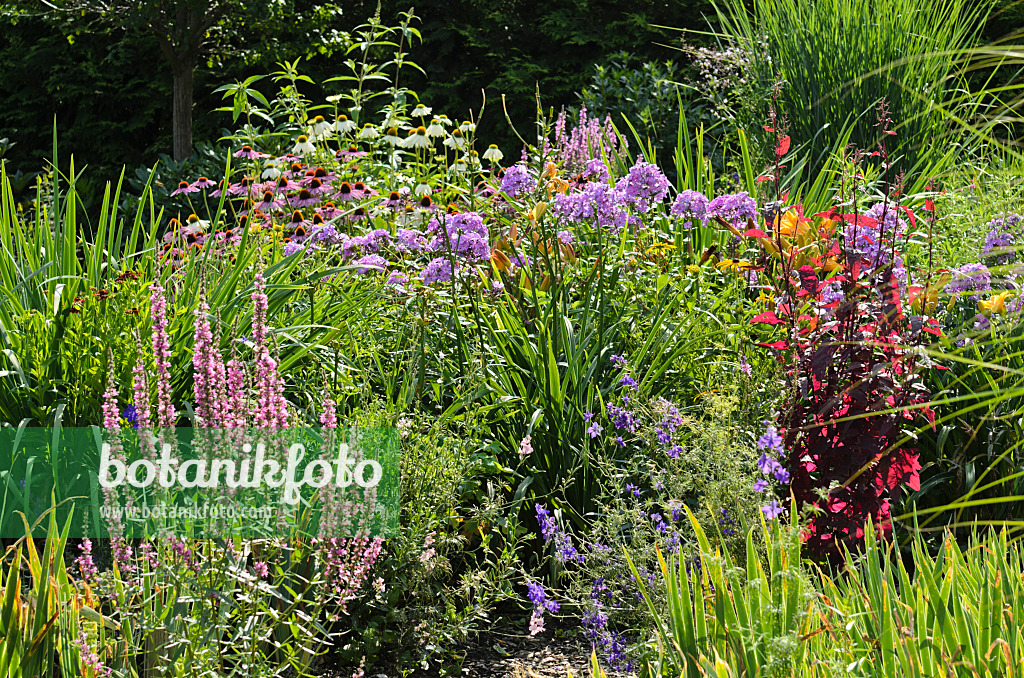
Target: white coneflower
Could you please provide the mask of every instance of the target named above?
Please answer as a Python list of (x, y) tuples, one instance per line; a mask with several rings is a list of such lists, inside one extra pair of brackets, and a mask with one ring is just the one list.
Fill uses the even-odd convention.
[(443, 143), (447, 147), (460, 151), (465, 149), (465, 139), (462, 132), (458, 129), (454, 129), (452, 133)]
[(410, 115), (414, 117), (421, 117), (430, 116), (432, 109), (422, 104), (418, 104), (413, 110)]
[(496, 163), (500, 162), (503, 158), (503, 154), (496, 144), (490, 144), (483, 155), (483, 159)]
[(306, 135), (298, 135), (297, 142), (293, 149), (292, 154), (295, 155), (302, 155), (315, 153), (316, 150), (314, 145), (310, 143)]
[(411, 130), (407, 139), (403, 142), (403, 146), (407, 148), (428, 148), (431, 144), (430, 138), (427, 135), (425, 127), (421, 126)]
[(358, 134), (358, 138), (363, 139), (374, 139), (378, 137), (379, 133), (377, 129), (370, 123), (366, 123), (363, 128)]
[(473, 150), (469, 150), (465, 159), (469, 166), (473, 169), (479, 168), (480, 164), (480, 157), (477, 151)]
[(420, 182), (414, 189), (414, 194), (419, 197), (432, 195), (432, 189), (428, 183), (424, 182)]
[(281, 172), (274, 161), (267, 161), (265, 164), (265, 168), (260, 177), (266, 180), (276, 180), (281, 176)]
[(330, 103), (336, 103), (342, 99), (344, 95), (340, 94), (332, 95), (326, 97), (326, 101)]
[(340, 134), (345, 134), (355, 129), (355, 123), (347, 118), (347, 116), (343, 114), (338, 114), (334, 128)]
[(476, 128), (475, 124), (469, 121), (465, 121), (458, 127), (464, 134), (474, 132)]
[(468, 167), (466, 162), (464, 158), (458, 158), (452, 166), (455, 172), (463, 172), (467, 171)]
[(441, 137), (445, 136), (445, 131), (438, 118), (434, 118), (426, 129), (427, 135), (431, 137)]
[(310, 121), (310, 125), (308, 129), (308, 135), (313, 138), (320, 139), (325, 137), (333, 130), (333, 126), (325, 120), (323, 116), (318, 115)]
[(401, 145), (402, 141), (401, 137), (398, 134), (398, 130), (394, 127), (388, 127), (384, 135), (384, 140), (392, 145)]
[(436, 119), (439, 123), (445, 127), (449, 127), (454, 123), (444, 114), (440, 114)]

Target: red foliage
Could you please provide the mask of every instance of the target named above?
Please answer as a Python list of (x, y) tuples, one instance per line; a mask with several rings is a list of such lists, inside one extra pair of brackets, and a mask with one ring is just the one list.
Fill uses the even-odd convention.
[[(870, 519), (883, 534), (891, 531), (891, 505), (905, 486), (920, 489), (919, 464), (917, 450), (900, 443), (912, 420), (930, 396), (918, 376), (917, 354), (906, 349), (920, 342), (923, 332), (933, 329), (926, 318), (905, 314), (910, 305), (902, 302), (899, 287), (890, 267), (862, 276), (860, 262), (847, 260), (840, 273), (824, 280), (808, 265), (775, 282), (778, 298), (798, 301), (757, 316), (752, 322), (788, 326), (788, 339), (758, 344), (792, 353), (786, 363), (793, 391), (776, 422), (784, 440), (791, 489), (799, 505), (818, 507), (805, 531), (805, 546), (812, 555), (834, 561), (841, 557), (843, 544), (854, 551), (863, 540), (865, 523)], [(841, 284), (843, 300), (826, 303), (821, 294), (827, 281)]]

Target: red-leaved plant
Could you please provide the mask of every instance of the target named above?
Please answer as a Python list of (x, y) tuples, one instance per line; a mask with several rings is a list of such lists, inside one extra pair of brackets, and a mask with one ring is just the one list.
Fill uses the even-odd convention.
[[(914, 224), (914, 213), (900, 204), (899, 180), (895, 188), (887, 186), (886, 199), (859, 214), (855, 200), (809, 219), (776, 201), (763, 209), (767, 233), (752, 226), (744, 235), (758, 238), (764, 252), (759, 261), (773, 290), (776, 307), (752, 320), (786, 329), (783, 339), (759, 344), (774, 350), (785, 366), (790, 392), (776, 421), (782, 440), (781, 464), (788, 470), (789, 487), (800, 508), (813, 508), (803, 537), (809, 553), (829, 561), (841, 558), (844, 545), (854, 551), (862, 543), (868, 519), (885, 535), (891, 531), (891, 507), (904, 486), (920, 489), (918, 452), (905, 444), (914, 419), (921, 415), (934, 418), (927, 405), (930, 396), (919, 375), (927, 360), (916, 350), (926, 333), (939, 333), (935, 320), (914, 313), (906, 301), (911, 282), (901, 255), (909, 233), (904, 215)], [(890, 162), (883, 141), (877, 154), (887, 174)], [(883, 107), (878, 118), (884, 137), (888, 134), (888, 115)], [(777, 153), (772, 180), (778, 177), (782, 153)], [(777, 132), (780, 151), (789, 140)]]

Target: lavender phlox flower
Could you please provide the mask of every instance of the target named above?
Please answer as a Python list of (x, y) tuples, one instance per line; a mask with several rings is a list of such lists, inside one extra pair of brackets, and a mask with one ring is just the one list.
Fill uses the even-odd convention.
[(1022, 217), (1018, 214), (1012, 214), (997, 218), (989, 222), (990, 229), (982, 249), (982, 256), (994, 265), (1004, 265), (1013, 262), (1017, 257), (1017, 250), (1022, 243)]
[(656, 204), (662, 201), (668, 192), (669, 184), (667, 179), (657, 166), (638, 159), (627, 175), (619, 180), (616, 186), (623, 196), (624, 201), (641, 212), (647, 212)]
[(676, 198), (670, 210), (670, 215), (683, 220), (682, 225), (687, 230), (698, 222), (702, 227), (707, 225), (708, 216), (709, 200), (704, 194), (697, 191), (687, 189), (681, 192)]
[(457, 265), (453, 268), (452, 262), (446, 257), (439, 257), (430, 261), (420, 274), (420, 278), (425, 284), (430, 285), (439, 282), (447, 282), (451, 280), (453, 275), (460, 272), (460, 267)]
[(356, 271), (357, 274), (378, 273), (383, 270), (386, 271), (389, 262), (382, 256), (375, 254), (368, 254), (355, 261), (354, 265), (358, 267)]
[(588, 427), (586, 432), (590, 435), (591, 438), (597, 438), (604, 429), (601, 425), (596, 422), (594, 422)]
[(603, 159), (599, 158), (594, 158), (586, 162), (585, 168), (582, 173), (583, 177), (593, 181), (606, 182), (610, 180), (610, 173)]
[(983, 293), (992, 290), (990, 269), (985, 264), (977, 263), (970, 263), (951, 270), (952, 280), (945, 286), (945, 291), (951, 295), (958, 295), (965, 294), (967, 298), (974, 300), (980, 299)]
[(515, 164), (505, 169), (500, 186), (500, 190), (511, 198), (524, 194), (532, 193), (537, 188), (537, 180), (530, 174), (529, 170), (525, 164)]
[(748, 219), (757, 219), (758, 215), (755, 200), (745, 192), (734, 194), (729, 194), (716, 197), (708, 204), (706, 213), (708, 217), (720, 217), (734, 226), (738, 228), (746, 224)]
[(597, 226), (614, 234), (620, 232), (628, 222), (622, 193), (608, 184), (601, 182), (589, 182), (580, 190), (557, 195), (552, 206), (552, 213), (570, 223), (578, 223), (594, 220)]

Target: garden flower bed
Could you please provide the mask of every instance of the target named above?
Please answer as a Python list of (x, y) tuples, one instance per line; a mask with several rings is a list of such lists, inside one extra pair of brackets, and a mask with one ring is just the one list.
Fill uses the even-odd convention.
[[(323, 675), (330, 664), (346, 675), (481, 675), (481, 652), (467, 659), (467, 643), (485, 638), (493, 654), (549, 641), (584, 648), (561, 656), (578, 675), (725, 676), (1024, 675), (1021, 521), (1021, 206), (1017, 192), (991, 190), (991, 205), (950, 180), (948, 190), (900, 168), (899, 128), (884, 101), (874, 109), (878, 146), (834, 152), (809, 179), (800, 139), (791, 139), (785, 113), (772, 106), (755, 142), (740, 130), (728, 173), (719, 171), (681, 114), (676, 152), (668, 162), (611, 118), (539, 110), (535, 135), (512, 155), (478, 137), (481, 111), (457, 120), (398, 87), (399, 62), (376, 108), (360, 89), (313, 103), (301, 95), (293, 69), (278, 73), (276, 99), (240, 83), (224, 88), (237, 129), (225, 139), (221, 173), (178, 177), (160, 193), (154, 174), (126, 212), (115, 186), (97, 218), (78, 212), (75, 170), (55, 172), (27, 206), (17, 205), (6, 172), (0, 179), (0, 381), (1, 535), (9, 544), (0, 571), (0, 667), (10, 676)], [(155, 501), (274, 509), (276, 517), (185, 521), (123, 511)], [(518, 675), (546, 675), (538, 658), (515, 656)], [(171, 449), (193, 455), (169, 471)]]

